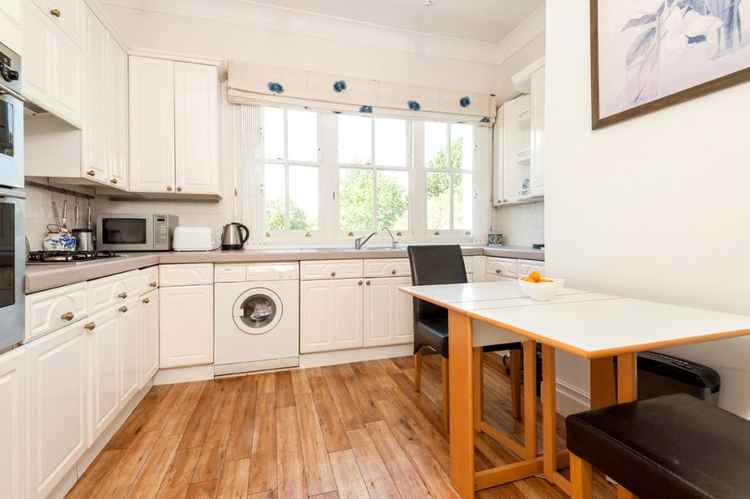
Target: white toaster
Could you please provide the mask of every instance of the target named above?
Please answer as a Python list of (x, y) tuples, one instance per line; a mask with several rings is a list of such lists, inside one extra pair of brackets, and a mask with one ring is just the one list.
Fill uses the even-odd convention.
[(173, 239), (173, 251), (209, 251), (217, 249), (219, 246), (212, 229), (209, 227), (199, 227), (179, 226), (175, 228)]

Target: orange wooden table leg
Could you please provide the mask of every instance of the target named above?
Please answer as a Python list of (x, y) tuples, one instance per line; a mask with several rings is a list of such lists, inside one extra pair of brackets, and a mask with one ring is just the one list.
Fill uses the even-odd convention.
[(473, 398), (475, 386), (473, 363), (473, 339), (471, 318), (449, 310), (449, 350), (450, 374), (449, 378), (450, 398), (450, 459), (452, 484), (462, 498), (474, 498), (475, 491), (474, 440), (475, 436), (474, 421), (474, 402)]
[(543, 443), (544, 473), (549, 481), (553, 481), (553, 476), (557, 469), (556, 458), (557, 451), (556, 446), (557, 435), (556, 426), (556, 377), (555, 354), (554, 348), (545, 344), (542, 347), (542, 372), (543, 370), (542, 389), (543, 419)]
[[(617, 356), (617, 402), (621, 404), (637, 400), (637, 354), (630, 353)], [(622, 487), (618, 485), (617, 494), (618, 499), (634, 499), (637, 497)]]

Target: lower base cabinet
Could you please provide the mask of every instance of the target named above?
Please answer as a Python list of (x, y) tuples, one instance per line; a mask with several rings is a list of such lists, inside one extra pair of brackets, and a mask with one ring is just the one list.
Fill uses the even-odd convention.
[(26, 345), (28, 359), (30, 404), (29, 419), (30, 441), (29, 445), (31, 497), (46, 497), (65, 475), (72, 469), (87, 447), (87, 394), (89, 387), (89, 340), (82, 323), (77, 323)]
[(147, 294), (141, 298), (141, 310), (139, 316), (140, 320), (139, 361), (139, 385), (142, 389), (152, 379), (159, 369), (159, 310), (160, 306), (159, 297), (159, 290), (157, 289)]
[(27, 493), (27, 476), (28, 466), (26, 460), (28, 445), (27, 388), (27, 375), (26, 350), (22, 347), (0, 356), (0, 443), (0, 498), (17, 499), (25, 498)]
[(120, 385), (119, 389), (120, 407), (124, 407), (137, 392), (140, 386), (139, 359), (139, 345), (141, 332), (142, 314), (141, 298), (136, 298), (118, 309), (119, 316), (118, 320), (119, 352), (119, 365)]
[(159, 330), (160, 340), (159, 352), (161, 368), (170, 368), (213, 364), (214, 329), (213, 324), (214, 316), (213, 285), (189, 286), (166, 287), (160, 288), (160, 326)]
[(398, 277), (396, 278), (385, 278), (367, 279), (365, 283), (365, 291), (364, 308), (365, 312), (364, 333), (364, 346), (368, 347), (393, 345), (413, 342), (413, 302), (412, 297), (398, 290), (400, 287), (411, 286), (411, 277)]
[(118, 352), (120, 347), (119, 331), (119, 313), (116, 308), (94, 315), (87, 324), (90, 328), (91, 378), (91, 426), (92, 430), (88, 444), (93, 444), (115, 417), (120, 406), (120, 373)]

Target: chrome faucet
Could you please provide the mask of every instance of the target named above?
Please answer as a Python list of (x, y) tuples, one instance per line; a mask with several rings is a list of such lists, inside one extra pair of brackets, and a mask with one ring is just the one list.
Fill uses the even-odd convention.
[(396, 250), (398, 242), (395, 238), (392, 232), (389, 228), (385, 228), (383, 229), (387, 232), (391, 239), (391, 248)]
[[(379, 233), (379, 231), (375, 231), (369, 235), (365, 238), (360, 237), (355, 239), (354, 244), (356, 250), (360, 250), (364, 248), (364, 247), (369, 241), (373, 237)], [(395, 238), (391, 230), (387, 228), (382, 229), (389, 234), (391, 241), (391, 245), (392, 249), (396, 249), (398, 242)]]

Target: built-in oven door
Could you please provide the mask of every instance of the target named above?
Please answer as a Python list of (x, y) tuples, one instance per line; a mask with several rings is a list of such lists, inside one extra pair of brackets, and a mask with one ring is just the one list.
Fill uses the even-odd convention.
[(146, 215), (100, 215), (97, 220), (97, 249), (101, 250), (122, 251), (148, 251), (154, 249), (154, 236), (153, 217)]
[(24, 337), (24, 315), (25, 311), (24, 300), (25, 250), (24, 207), (25, 201), (23, 192), (0, 188), (0, 352), (5, 350), (22, 341)]
[(23, 127), (23, 103), (12, 95), (0, 93), (0, 186), (16, 188), (24, 188), (24, 173), (23, 142), (24, 138)]

